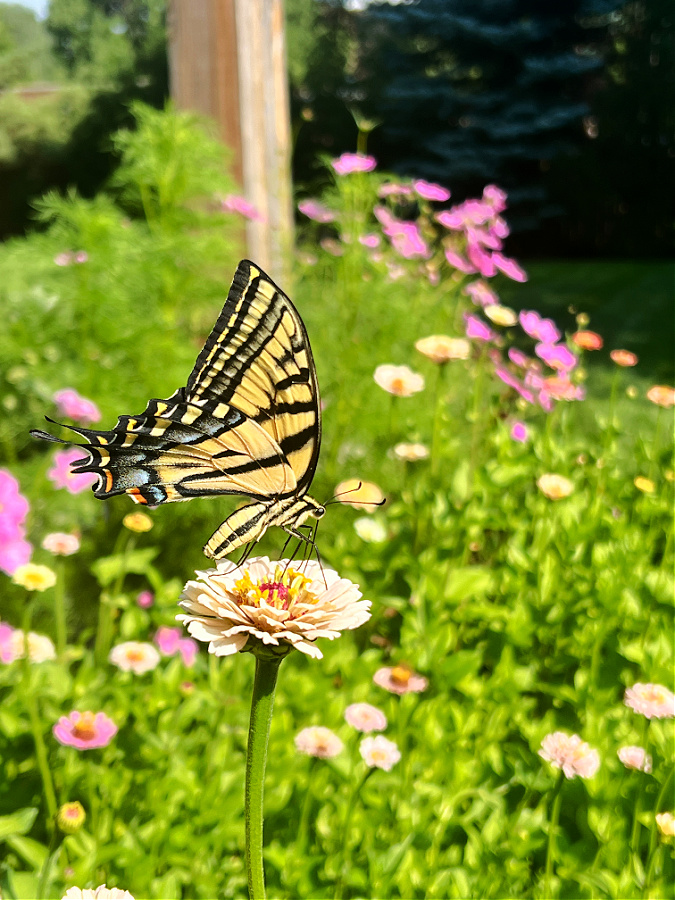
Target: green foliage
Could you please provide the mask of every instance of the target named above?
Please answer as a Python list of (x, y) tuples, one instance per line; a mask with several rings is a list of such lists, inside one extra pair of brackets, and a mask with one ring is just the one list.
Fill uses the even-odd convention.
[[(292, 295), (309, 329), (324, 400), (324, 445), (312, 495), (328, 499), (345, 478), (376, 480), (389, 498), (383, 508), (330, 506), (317, 540), (324, 562), (358, 583), (372, 604), (372, 619), (358, 631), (321, 644), (323, 661), (292, 654), (282, 663), (270, 738), (265, 799), (265, 863), (270, 897), (672, 897), (675, 869), (672, 839), (659, 837), (653, 813), (672, 809), (673, 719), (646, 720), (622, 704), (624, 688), (638, 682), (671, 683), (673, 662), (672, 440), (669, 413), (644, 399), (650, 381), (637, 370), (608, 369), (607, 347), (577, 376), (589, 392), (586, 401), (559, 402), (548, 415), (495, 378), (492, 356), (474, 340), (469, 357), (438, 366), (416, 352), (415, 340), (433, 333), (464, 335), (465, 280), (437, 258), (402, 261), (384, 239), (374, 255), (357, 238), (375, 230), (376, 175), (338, 178), (327, 198), (337, 222), (306, 229)], [(151, 511), (152, 531), (132, 535), (119, 521), (130, 504), (55, 491), (46, 479), (50, 451), (23, 443), (25, 429), (37, 426), (55, 388), (72, 385), (101, 405), (106, 423), (181, 385), (220, 307), (236, 256), (221, 241), (222, 214), (203, 192), (216, 184), (213, 149), (185, 117), (138, 109), (139, 130), (117, 139), (123, 156), (115, 196), (47, 198), (40, 211), (49, 229), (2, 250), (0, 274), (7, 325), (0, 339), (5, 434), (17, 457), (7, 461), (32, 505), (28, 524), (36, 561), (57, 568), (57, 587), (31, 595), (6, 577), (3, 619), (54, 634), (58, 604), (67, 605), (69, 642), (58, 659), (32, 664), (19, 660), (0, 668), (0, 830), (3, 896), (61, 896), (67, 886), (119, 885), (140, 898), (242, 896), (246, 889), (242, 784), (253, 661), (246, 653), (219, 660), (200, 652), (192, 669), (174, 655), (143, 676), (121, 672), (106, 661), (109, 646), (125, 640), (151, 640), (158, 627), (173, 625), (180, 586), (203, 561), (199, 548), (222, 511), (215, 503), (170, 504)], [(403, 758), (390, 772), (364, 768), (357, 733), (342, 719), (347, 705), (361, 700), (382, 707)], [(557, 774), (537, 753), (544, 735), (557, 730), (576, 733), (600, 752), (601, 768), (592, 779), (565, 781), (556, 796)], [(51, 725), (73, 710), (104, 710), (120, 728), (110, 745), (81, 752), (55, 742)], [(425, 390), (410, 397), (391, 397), (373, 382), (373, 369), (383, 363), (410, 364), (426, 378)], [(332, 728), (346, 748), (331, 761), (298, 756), (292, 741), (299, 730), (314, 723)], [(528, 285), (509, 289), (530, 308), (553, 295), (555, 277), (573, 301), (571, 263), (562, 272), (543, 264)], [(395, 696), (372, 683), (377, 668), (406, 663), (429, 679), (426, 691)], [(52, 837), (48, 797), (51, 779), (58, 804), (78, 799), (88, 814), (81, 831)], [(55, 528), (81, 532), (82, 549), (57, 561), (38, 545)], [(654, 769), (649, 775), (623, 767), (616, 750), (631, 743), (649, 747)], [(551, 501), (536, 485), (546, 471), (565, 475), (574, 485), (569, 496)], [(404, 462), (390, 451), (401, 441), (422, 441), (431, 451), (427, 460)], [(526, 341), (517, 327), (500, 329), (491, 354)], [(526, 420), (531, 440), (519, 444), (509, 436), (514, 419)], [(86, 262), (54, 266), (55, 254), (87, 252)], [(278, 557), (284, 535), (267, 535), (260, 549)], [(589, 269), (581, 268), (576, 298), (585, 304)], [(560, 815), (552, 850), (550, 817), (560, 795)], [(139, 608), (137, 593), (152, 588), (154, 606)], [(654, 481), (653, 494), (635, 486), (639, 474)]]
[(61, 70), (52, 52), (51, 41), (43, 23), (39, 21), (31, 10), (17, 4), (0, 3), (0, 90), (19, 84), (25, 83), (50, 81), (59, 77)]

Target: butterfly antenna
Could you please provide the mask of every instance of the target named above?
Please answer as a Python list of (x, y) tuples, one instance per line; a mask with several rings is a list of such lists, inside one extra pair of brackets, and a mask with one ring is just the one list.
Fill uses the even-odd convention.
[[(356, 492), (361, 489), (363, 483), (361, 480), (355, 487), (336, 493), (333, 497), (323, 504), (324, 508), (335, 503), (344, 502), (341, 498), (348, 494)], [(345, 501), (351, 505), (382, 506), (386, 503), (386, 497), (381, 500), (376, 502), (375, 501), (355, 500), (357, 499)]]

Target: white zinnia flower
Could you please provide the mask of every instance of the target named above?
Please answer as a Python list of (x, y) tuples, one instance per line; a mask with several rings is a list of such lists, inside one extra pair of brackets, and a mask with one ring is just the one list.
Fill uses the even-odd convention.
[(215, 569), (197, 572), (198, 581), (188, 581), (181, 595), (180, 606), (187, 612), (177, 616), (194, 638), (209, 643), (209, 652), (219, 656), (231, 655), (243, 649), (251, 637), (266, 645), (280, 646), (285, 643), (314, 658), (322, 658), (322, 653), (313, 643), (319, 638), (335, 639), (342, 631), (357, 628), (370, 617), (370, 601), (364, 600), (358, 586), (312, 561), (271, 560), (266, 557), (257, 557), (239, 566), (228, 560), (221, 561)]
[(400, 397), (408, 397), (423, 390), (425, 385), (423, 376), (415, 372), (405, 365), (398, 366), (390, 364), (384, 364), (377, 367), (373, 376), (376, 383), (387, 392)]
[(359, 748), (361, 755), (365, 762), (369, 767), (376, 767), (388, 772), (401, 758), (401, 754), (396, 744), (386, 738), (382, 734), (375, 737), (367, 737), (362, 740)]
[(623, 746), (616, 752), (620, 760), (627, 768), (645, 772), (650, 774), (652, 770), (652, 757), (646, 753), (645, 749), (639, 746)]
[[(39, 663), (55, 659), (56, 655), (55, 647), (52, 641), (48, 636), (35, 633), (36, 632), (28, 632), (28, 654), (30, 662)], [(19, 659), (24, 657), (25, 653), (25, 639), (23, 630), (19, 629), (15, 629), (11, 635), (9, 641), (12, 655), (12, 659)]]
[(157, 666), (160, 660), (160, 654), (152, 644), (147, 642), (130, 641), (119, 644), (112, 648), (109, 655), (109, 661), (123, 671), (130, 671), (139, 675), (152, 670)]
[(93, 889), (81, 889), (77, 887), (70, 887), (63, 896), (61, 900), (134, 900), (133, 896), (127, 891), (116, 888), (107, 888), (105, 884)]

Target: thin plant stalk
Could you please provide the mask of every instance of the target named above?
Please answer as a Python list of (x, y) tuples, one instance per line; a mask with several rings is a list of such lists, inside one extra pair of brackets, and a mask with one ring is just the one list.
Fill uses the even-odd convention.
[(113, 552), (113, 556), (122, 555), (119, 573), (111, 590), (102, 592), (100, 600), (94, 653), (97, 663), (102, 664), (106, 662), (112, 639), (113, 619), (116, 599), (121, 593), (126, 575), (127, 558), (134, 548), (134, 543), (131, 533), (123, 527), (117, 539)]
[(312, 787), (314, 780), (314, 773), (316, 766), (316, 757), (311, 757), (307, 775), (307, 788), (304, 799), (299, 823), (297, 836), (295, 844), (295, 855), (296, 859), (301, 859), (305, 854), (308, 842), (309, 818), (312, 805)]
[(347, 847), (350, 822), (358, 797), (366, 782), (375, 769), (369, 768), (361, 779), (356, 785), (351, 794), (348, 801), (342, 826), (342, 831), (339, 851), (339, 865), (334, 896), (334, 900), (341, 900), (344, 888), (344, 878), (346, 873), (347, 855)]
[(431, 462), (431, 467), (432, 475), (437, 475), (440, 463), (440, 448), (441, 426), (443, 411), (446, 399), (444, 388), (447, 363), (441, 363), (438, 367), (438, 373), (436, 383), (435, 410), (434, 415), (432, 435)]
[(558, 828), (562, 797), (562, 787), (565, 777), (562, 769), (558, 775), (558, 780), (553, 790), (552, 799), (552, 809), (549, 828), (545, 869), (545, 897), (552, 897), (551, 884), (556, 853), (556, 835)]
[(252, 700), (246, 764), (245, 801), (246, 863), (247, 867), (249, 894), (251, 900), (264, 900), (266, 894), (263, 861), (263, 803), (264, 781), (269, 734), (278, 672), (282, 657), (256, 656), (256, 666)]
[(65, 654), (67, 642), (67, 626), (65, 592), (65, 571), (62, 559), (58, 561), (56, 566), (57, 574), (56, 583), (54, 587), (54, 607), (56, 631), (56, 642), (58, 658), (62, 660)]
[[(639, 817), (641, 810), (641, 794), (638, 792), (634, 805), (633, 820), (631, 832), (630, 846), (632, 860), (639, 859), (640, 837), (640, 824)], [(641, 744), (645, 751), (645, 756), (647, 756), (649, 732), (649, 719), (645, 719), (642, 737)]]
[(657, 824), (656, 819), (656, 815), (660, 810), (664, 798), (669, 790), (675, 771), (675, 767), (671, 767), (668, 777), (664, 781), (657, 798), (654, 808), (650, 830), (648, 858), (646, 870), (644, 889), (644, 896), (649, 896), (648, 891), (656, 857)]

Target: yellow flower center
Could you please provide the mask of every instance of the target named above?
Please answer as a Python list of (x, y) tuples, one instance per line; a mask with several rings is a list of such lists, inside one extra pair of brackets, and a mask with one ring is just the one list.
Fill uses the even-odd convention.
[(399, 665), (392, 668), (390, 675), (393, 682), (402, 686), (407, 686), (412, 673), (410, 669), (401, 665)]
[(132, 649), (128, 649), (126, 653), (127, 659), (131, 662), (143, 661), (145, 655), (143, 649), (134, 648)]
[(311, 579), (291, 568), (284, 568), (277, 566), (272, 579), (257, 583), (252, 580), (249, 571), (245, 572), (242, 578), (235, 582), (235, 588), (239, 595), (239, 604), (259, 607), (264, 604), (282, 610), (291, 610), (297, 602), (316, 604), (318, 598), (306, 589), (311, 583)]
[(85, 712), (74, 726), (72, 732), (74, 736), (83, 740), (90, 740), (94, 738), (96, 734), (96, 731), (94, 723), (94, 715), (90, 712)]

